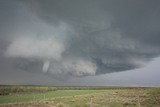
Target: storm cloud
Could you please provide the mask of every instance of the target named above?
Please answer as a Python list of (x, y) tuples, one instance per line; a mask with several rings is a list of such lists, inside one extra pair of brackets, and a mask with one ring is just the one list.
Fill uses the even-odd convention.
[(120, 0), (122, 1), (116, 0), (23, 0), (7, 1), (2, 0), (0, 4), (2, 9), (1, 8), (1, 17), (0, 21), (3, 23), (0, 26), (1, 29), (0, 34), (0, 54), (0, 58), (4, 58), (0, 62), (11, 60), (12, 63), (7, 65), (12, 67), (15, 70), (21, 70), (33, 73), (43, 73), (54, 78), (69, 78), (73, 76), (77, 77), (98, 75), (103, 74), (123, 71), (130, 70), (146, 66), (148, 62), (160, 55), (160, 30), (159, 32), (160, 24), (160, 4), (159, 0), (152, 1), (148, 0)]

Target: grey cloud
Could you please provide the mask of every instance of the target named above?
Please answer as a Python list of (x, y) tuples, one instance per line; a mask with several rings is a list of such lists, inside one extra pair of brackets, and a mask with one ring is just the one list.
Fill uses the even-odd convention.
[[(15, 39), (10, 39), (10, 43), (8, 43), (4, 52), (7, 57), (11, 57), (15, 59), (18, 64), (17, 68), (27, 71), (37, 72), (42, 72), (50, 75), (51, 73), (55, 77), (62, 78), (66, 76), (78, 76), (97, 75), (102, 74), (122, 71), (134, 69), (145, 66), (153, 58), (159, 56), (160, 52), (160, 39), (159, 35), (160, 21), (160, 9), (158, 0), (153, 1), (145, 0), (138, 1), (128, 0), (120, 0), (122, 1), (114, 0), (68, 0), (70, 1), (62, 0), (26, 0), (22, 1), (14, 1), (20, 4), (19, 8), (23, 7), (26, 13), (22, 15), (29, 17), (20, 21), (15, 21), (19, 23), (27, 20), (29, 22), (28, 26), (21, 25), (23, 30), (16, 29), (12, 32), (19, 31), (22, 33), (12, 33), (17, 36), (12, 37), (10, 36), (7, 38), (13, 38)], [(53, 43), (53, 46), (50, 45), (50, 39), (52, 37), (51, 43)], [(15, 17), (20, 17), (21, 12)], [(24, 31), (25, 28), (29, 29), (29, 31)]]

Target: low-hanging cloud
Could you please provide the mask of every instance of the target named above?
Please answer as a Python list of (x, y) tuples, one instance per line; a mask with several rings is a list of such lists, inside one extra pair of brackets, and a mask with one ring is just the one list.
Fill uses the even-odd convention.
[(41, 41), (41, 39), (33, 38), (28, 38), (24, 37), (22, 38), (18, 38), (14, 40), (13, 41), (8, 47), (5, 54), (7, 55), (5, 56), (14, 57), (30, 58), (45, 59), (51, 59), (49, 58), (53, 59), (58, 60), (62, 57), (62, 53), (65, 51), (65, 48), (64, 44), (59, 42), (53, 38), (42, 39)]
[(52, 63), (50, 68), (49, 71), (49, 72), (54, 74), (58, 74), (60, 75), (64, 73), (65, 74), (69, 74), (73, 76), (80, 76), (95, 75), (96, 73), (97, 68), (96, 64), (95, 64), (92, 62), (87, 60), (81, 59), (68, 59), (60, 62), (54, 63)]
[[(117, 72), (139, 68), (145, 66), (151, 59), (160, 55), (160, 42), (159, 31), (160, 23), (158, 19), (160, 16), (160, 9), (157, 4), (149, 1), (137, 1), (124, 0), (120, 1), (111, 0), (105, 1), (107, 0), (79, 0), (81, 1), (71, 0), (67, 1), (63, 0), (60, 1), (56, 0), (29, 0), (27, 1), (17, 1), (18, 3), (22, 3), (23, 6), (26, 6), (25, 10), (31, 14), (31, 25), (35, 22), (33, 27), (38, 29), (31, 31), (32, 36), (28, 34), (15, 36), (14, 39), (8, 40), (10, 41), (7, 45), (4, 53), (7, 58), (14, 58), (17, 69), (21, 69), (25, 71), (37, 72), (41, 72), (47, 74), (52, 74), (52, 77), (57, 78), (62, 78), (70, 76), (79, 76), (77, 77), (92, 75), (96, 75), (108, 73)], [(142, 4), (146, 2), (146, 6)], [(40, 34), (39, 32), (44, 32)]]

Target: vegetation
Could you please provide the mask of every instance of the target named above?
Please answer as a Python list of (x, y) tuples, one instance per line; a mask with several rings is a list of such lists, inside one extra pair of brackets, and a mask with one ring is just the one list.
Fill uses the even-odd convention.
[(0, 95), (6, 95), (17, 94), (32, 93), (37, 93), (37, 92), (41, 93), (45, 92), (54, 91), (56, 90), (56, 87), (42, 87), (38, 86), (40, 87), (28, 86), (0, 86)]
[[(18, 94), (16, 90), (16, 94), (13, 93), (8, 95), (1, 95), (0, 98), (0, 107), (28, 107), (79, 107), (160, 107), (160, 88), (130, 88), (108, 87), (110, 88), (104, 87), (42, 87), (34, 87), (22, 86), (24, 87), (22, 88), (34, 89), (30, 91), (33, 93), (28, 93), (27, 89), (22, 93)], [(37, 90), (40, 89), (41, 91)], [(15, 87), (17, 86), (12, 86)], [(44, 89), (43, 91), (41, 90)], [(22, 91), (17, 91), (20, 92)]]

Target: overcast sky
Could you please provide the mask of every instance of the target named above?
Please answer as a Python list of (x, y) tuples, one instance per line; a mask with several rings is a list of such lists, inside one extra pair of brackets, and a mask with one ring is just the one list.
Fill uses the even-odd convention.
[(150, 0), (77, 0), (0, 0), (0, 84), (18, 84), (51, 85), (109, 85), (132, 86), (156, 86), (160, 87), (160, 65), (160, 17), (160, 0)]

